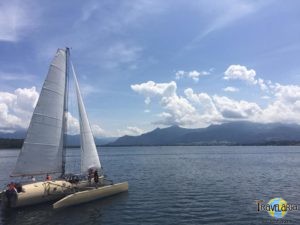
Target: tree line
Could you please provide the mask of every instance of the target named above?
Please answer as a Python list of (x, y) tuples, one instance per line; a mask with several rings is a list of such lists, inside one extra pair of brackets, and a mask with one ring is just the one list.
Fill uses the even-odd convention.
[(16, 139), (4, 138), (0, 138), (0, 149), (9, 148), (21, 148), (23, 144), (24, 140), (25, 139)]

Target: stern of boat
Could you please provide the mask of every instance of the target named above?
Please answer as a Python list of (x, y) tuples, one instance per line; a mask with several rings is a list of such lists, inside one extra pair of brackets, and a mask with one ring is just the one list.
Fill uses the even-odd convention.
[(0, 193), (0, 199), (2, 207), (7, 207), (12, 208), (16, 206), (18, 198), (18, 193), (14, 192), (10, 192), (9, 190), (5, 190)]

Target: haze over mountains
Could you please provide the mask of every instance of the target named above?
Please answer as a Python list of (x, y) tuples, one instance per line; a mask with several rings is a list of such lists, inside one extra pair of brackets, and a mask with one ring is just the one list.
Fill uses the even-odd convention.
[[(248, 122), (232, 122), (230, 123), (226, 123), (219, 125), (212, 125), (206, 128), (192, 129), (182, 128), (178, 126), (173, 126), (166, 128), (157, 128), (150, 132), (137, 136), (130, 136), (126, 135), (119, 138), (95, 138), (96, 145), (119, 146), (148, 146), (171, 145), (269, 145), (267, 144), (281, 145), (300, 144), (300, 125), (292, 124), (286, 124), (276, 123), (264, 124)], [(23, 139), (26, 134), (26, 130), (18, 131), (14, 133), (0, 133), (0, 138), (13, 139)], [(80, 146), (80, 140), (79, 135), (68, 135), (67, 141), (69, 146)]]
[(247, 122), (234, 122), (230, 123), (226, 123), (219, 125), (212, 125), (206, 128), (192, 129), (188, 129), (175, 126), (162, 129), (158, 128), (150, 132), (137, 136), (124, 136), (117, 139), (116, 141), (108, 144), (114, 146), (121, 146), (140, 145), (144, 146), (151, 145), (246, 145), (285, 144), (293, 144), (299, 142), (300, 144), (300, 126), (293, 124), (283, 124), (279, 123), (263, 124)]

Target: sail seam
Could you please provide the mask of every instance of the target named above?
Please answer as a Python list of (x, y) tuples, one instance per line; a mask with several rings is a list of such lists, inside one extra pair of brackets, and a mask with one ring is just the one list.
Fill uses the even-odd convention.
[[(46, 123), (34, 121), (32, 124), (40, 124), (45, 125), (49, 127), (60, 128), (62, 128), (62, 126), (53, 125)], [(29, 131), (29, 133), (30, 133), (30, 132)]]
[(40, 143), (35, 143), (29, 142), (31, 143), (27, 142), (24, 142), (24, 144), (35, 145), (47, 146), (58, 147), (59, 145), (48, 144)]
[(62, 96), (64, 95), (56, 91), (46, 87), (43, 87), (43, 89), (50, 91), (57, 94), (61, 96)]
[(45, 114), (37, 113), (32, 113), (35, 115), (43, 116), (49, 118), (54, 119), (58, 121), (62, 121), (63, 120), (55, 117), (53, 117)]
[(53, 67), (57, 69), (62, 72), (64, 72), (63, 69), (62, 69), (58, 66), (54, 64), (51, 64), (50, 67)]

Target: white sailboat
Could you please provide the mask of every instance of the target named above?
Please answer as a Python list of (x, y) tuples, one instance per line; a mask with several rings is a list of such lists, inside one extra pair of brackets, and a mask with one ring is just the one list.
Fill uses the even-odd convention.
[(1, 192), (2, 202), (12, 207), (21, 207), (54, 200), (60, 200), (53, 205), (54, 208), (64, 207), (89, 201), (119, 193), (128, 190), (128, 182), (107, 185), (103, 176), (99, 176), (99, 187), (95, 188), (93, 180), (90, 182), (86, 179), (76, 181), (65, 178), (66, 146), (67, 121), (68, 103), (68, 90), (69, 72), (73, 72), (78, 106), (79, 115), (81, 150), (81, 174), (86, 177), (89, 169), (102, 170), (101, 165), (91, 129), (81, 95), (76, 75), (73, 66), (70, 62), (70, 51), (68, 47), (64, 49), (58, 49), (56, 54), (51, 64), (37, 103), (32, 116), (25, 140), (19, 155), (14, 169), (11, 176), (16, 177), (47, 175), (49, 174), (59, 177), (56, 179), (30, 183), (21, 185), (16, 192), (11, 186), (9, 190)]

